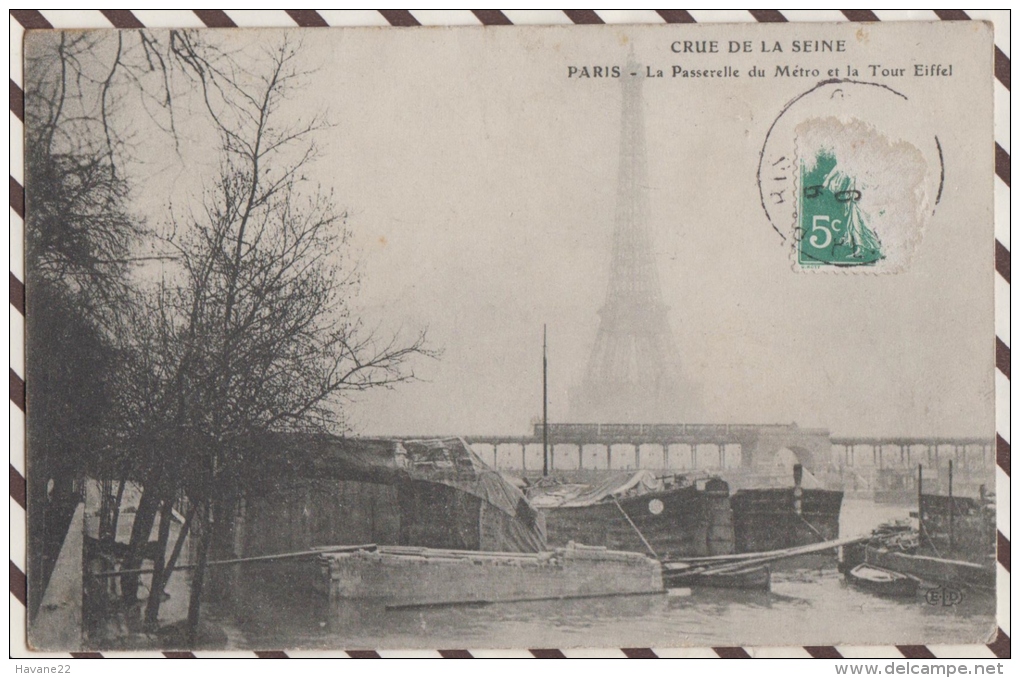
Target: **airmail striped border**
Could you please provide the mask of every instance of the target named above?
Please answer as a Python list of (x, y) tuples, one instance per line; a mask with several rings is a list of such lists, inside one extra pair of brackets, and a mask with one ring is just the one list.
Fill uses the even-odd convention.
[[(655, 658), (659, 657), (722, 658), (975, 658), (1010, 657), (1010, 437), (1009, 414), (1010, 390), (1010, 68), (1009, 11), (918, 10), (906, 11), (837, 10), (430, 10), (87, 10), (10, 10), (10, 441), (10, 554), (11, 656), (66, 658), (161, 657), (173, 658), (234, 657), (268, 658), (311, 657), (379, 658), (400, 656), (448, 658), (517, 657), (555, 658), (586, 657)], [(986, 645), (950, 646), (789, 647), (633, 648), (590, 650), (528, 649), (516, 650), (448, 649), (409, 652), (360, 650), (328, 652), (310, 651), (94, 653), (49, 654), (31, 653), (26, 646), (25, 462), (24, 303), (24, 233), (23, 102), (21, 51), (24, 30), (61, 28), (226, 27), (276, 26), (280, 27), (375, 26), (411, 27), (439, 25), (647, 24), (654, 23), (892, 21), (900, 20), (991, 21), (995, 28), (995, 215), (996, 389), (998, 557), (998, 634)]]

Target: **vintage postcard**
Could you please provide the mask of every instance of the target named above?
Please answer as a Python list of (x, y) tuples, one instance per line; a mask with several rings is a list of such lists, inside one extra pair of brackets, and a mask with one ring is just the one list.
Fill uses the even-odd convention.
[(673, 648), (988, 644), (997, 632), (994, 260), (993, 29), (987, 22), (948, 22), (371, 28), (42, 30), (25, 33), (24, 61), (28, 644), (36, 651), (339, 650), (450, 648)]

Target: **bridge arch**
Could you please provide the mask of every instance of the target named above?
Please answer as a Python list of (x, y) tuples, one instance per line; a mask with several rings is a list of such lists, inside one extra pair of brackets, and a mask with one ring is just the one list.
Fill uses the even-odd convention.
[(792, 433), (763, 431), (753, 440), (742, 446), (742, 461), (744, 466), (765, 469), (773, 467), (781, 450), (789, 450), (805, 470), (813, 473), (823, 470), (827, 466), (831, 452), (830, 438), (827, 431), (796, 430)]

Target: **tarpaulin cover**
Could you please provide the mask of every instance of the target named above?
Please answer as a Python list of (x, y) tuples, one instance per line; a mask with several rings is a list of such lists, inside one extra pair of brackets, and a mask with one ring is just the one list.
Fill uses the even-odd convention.
[(524, 551), (538, 551), (545, 548), (545, 535), (544, 522), (521, 491), (479, 458), (465, 441), (459, 438), (433, 440), (401, 441), (396, 448), (397, 464), (414, 480), (443, 484), (479, 498), (505, 515), (504, 520), (490, 521), (482, 539), (484, 549)]
[[(640, 470), (635, 472), (625, 472), (614, 474), (596, 485), (590, 486), (567, 486), (561, 491), (553, 488), (537, 493), (532, 499), (533, 505), (541, 508), (589, 506), (600, 502), (611, 496), (619, 498), (625, 496), (640, 495), (664, 490), (664, 482), (649, 470)], [(579, 488), (575, 493), (566, 488)]]

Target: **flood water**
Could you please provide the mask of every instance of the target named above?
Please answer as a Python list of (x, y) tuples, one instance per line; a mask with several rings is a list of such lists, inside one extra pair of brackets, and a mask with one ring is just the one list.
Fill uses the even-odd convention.
[[(912, 599), (881, 598), (846, 586), (833, 561), (828, 566), (800, 569), (774, 568), (772, 589), (770, 593), (715, 589), (694, 589), (686, 598), (658, 595), (401, 610), (370, 609), (354, 604), (329, 612), (321, 601), (278, 590), (268, 583), (257, 590), (242, 614), (209, 610), (226, 627), (237, 649), (314, 648), (356, 649), (371, 648), (629, 647), (843, 645), (973, 643), (985, 642), (995, 629), (995, 604), (992, 592), (965, 591), (961, 603), (948, 607), (929, 605), (922, 592)], [(842, 511), (841, 536), (865, 533), (885, 520), (907, 517), (909, 509), (846, 500)]]

